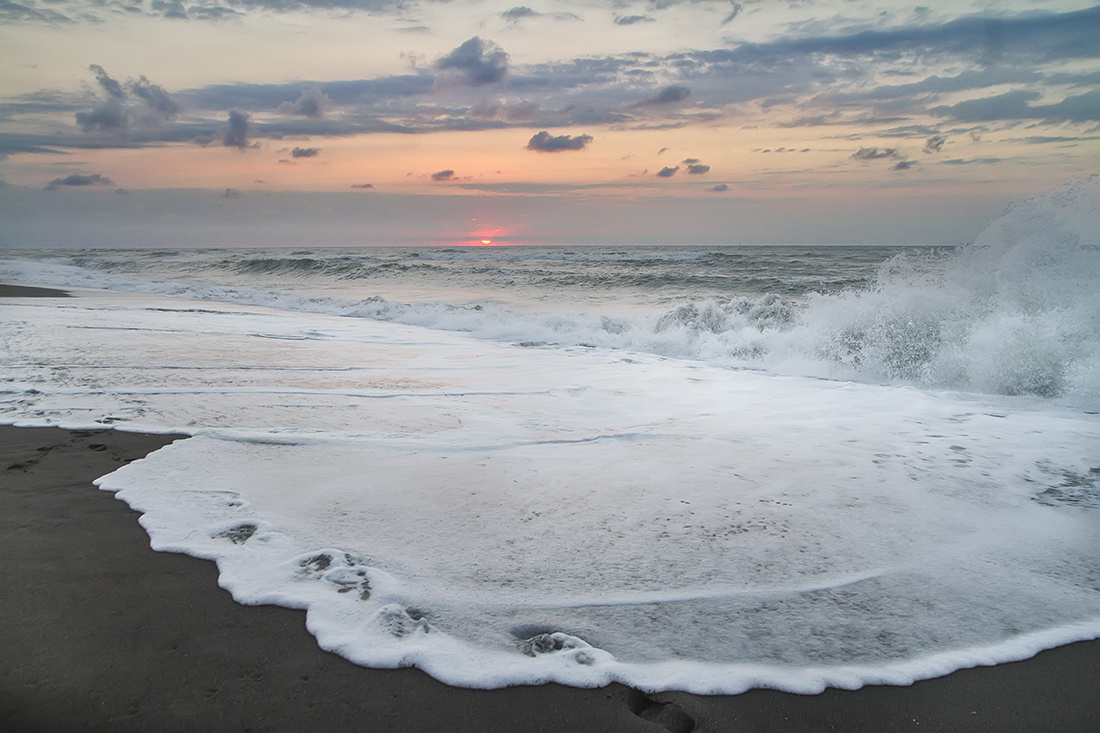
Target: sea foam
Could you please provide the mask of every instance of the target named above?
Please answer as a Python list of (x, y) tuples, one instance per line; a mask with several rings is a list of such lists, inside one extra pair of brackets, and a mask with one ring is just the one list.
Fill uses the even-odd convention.
[(561, 248), (411, 249), (380, 255), (369, 251), (232, 252), (111, 257), (91, 253), (69, 254), (59, 258), (13, 258), (0, 263), (0, 276), (62, 286), (104, 288), (371, 319), (466, 333), (481, 338), (533, 346), (610, 348), (797, 375), (1011, 395), (1033, 394), (1092, 409), (1100, 408), (1100, 301), (1095, 283), (1100, 281), (1100, 178), (1074, 181), (1011, 207), (970, 245), (950, 252), (902, 252), (861, 279), (830, 263), (827, 254), (727, 248)]
[[(810, 297), (793, 305), (780, 296), (681, 303), (657, 315), (600, 316), (591, 328), (621, 340), (607, 345), (520, 347), (499, 333), (491, 341), (465, 333), (325, 313), (335, 301), (288, 292), (294, 311), (246, 305), (259, 291), (222, 294), (229, 304), (103, 293), (57, 303), (23, 299), (5, 308), (0, 347), (4, 356), (3, 419), (22, 424), (111, 425), (193, 434), (98, 481), (138, 510), (154, 547), (216, 560), (222, 584), (241, 602), (303, 608), (320, 645), (369, 667), (418, 666), (447, 683), (480, 687), (555, 681), (588, 687), (619, 681), (640, 688), (732, 693), (763, 685), (802, 693), (874, 683), (902, 684), (967, 666), (1021, 659), (1049, 646), (1100, 636), (1100, 419), (1075, 401), (1093, 387), (1095, 295), (1086, 284), (1095, 255), (1084, 205), (1097, 189), (1092, 179), (1016, 207), (969, 248), (929, 265), (892, 260), (871, 290)], [(774, 364), (774, 371), (726, 369), (734, 344), (751, 344), (736, 364)], [(824, 366), (865, 377), (863, 382), (807, 377)], [(487, 309), (435, 306), (446, 317), (481, 318)], [(622, 346), (645, 332), (666, 347), (628, 351)], [(987, 393), (929, 390), (925, 384), (989, 386)], [(554, 333), (567, 333), (580, 321), (563, 315)], [(348, 307), (385, 309), (389, 301), (365, 300)], [(665, 357), (685, 343), (693, 361)]]

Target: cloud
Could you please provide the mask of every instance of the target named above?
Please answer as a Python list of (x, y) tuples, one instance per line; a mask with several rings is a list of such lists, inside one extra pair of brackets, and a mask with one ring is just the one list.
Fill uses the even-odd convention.
[(962, 101), (953, 105), (936, 107), (929, 110), (932, 114), (968, 122), (983, 122), (1019, 119), (1041, 119), (1051, 122), (1100, 122), (1100, 90), (1094, 90), (1081, 95), (1067, 97), (1057, 103), (1041, 105), (1029, 104), (1043, 97), (1039, 91), (1029, 90), (1014, 90), (996, 96)]
[(173, 119), (177, 116), (180, 110), (178, 106), (161, 86), (151, 82), (143, 75), (136, 81), (130, 81), (127, 86), (134, 94), (145, 101), (150, 109), (154, 111), (159, 119), (165, 121)]
[(917, 161), (909, 160), (901, 160), (893, 166), (893, 170), (907, 170), (911, 168), (918, 163)]
[(1073, 143), (1087, 141), (1098, 140), (1100, 137), (1093, 135), (1087, 136), (1030, 136), (1023, 138), (1023, 142), (1028, 144)]
[(173, 19), (187, 19), (188, 15), (181, 1), (179, 0), (153, 0), (151, 7), (152, 11), (160, 11), (164, 18)]
[(681, 163), (687, 165), (697, 164), (701, 162), (701, 160), (697, 158), (687, 158), (683, 160), (682, 159)]
[(689, 164), (686, 170), (688, 174), (697, 175), (706, 173), (710, 171), (710, 165), (700, 164)]
[(88, 67), (95, 75), (98, 83), (110, 97), (121, 100), (126, 96), (120, 83), (109, 76), (102, 66), (96, 64), (92, 64)]
[(477, 119), (494, 120), (502, 120), (510, 122), (528, 122), (536, 120), (540, 109), (538, 103), (526, 100), (510, 104), (482, 99), (470, 111), (470, 116)]
[(543, 130), (532, 136), (525, 149), (541, 152), (557, 152), (571, 150), (582, 150), (593, 140), (592, 136), (585, 134), (574, 137), (569, 135), (551, 136), (548, 131)]
[(453, 179), (455, 175), (455, 171), (450, 169), (445, 169), (432, 174), (430, 178), (434, 181), (449, 181)]
[(321, 152), (321, 148), (307, 148), (295, 147), (291, 152), (292, 158), (309, 158), (318, 156)]
[(360, 184), (352, 184), (351, 187), (353, 189), (373, 189), (374, 187), (372, 183), (362, 183)]
[(724, 192), (728, 190), (728, 185), (724, 183), (720, 183), (711, 187), (710, 190), (716, 192)]
[(230, 18), (237, 18), (244, 14), (235, 10), (222, 6), (204, 6), (192, 5), (189, 11), (192, 18), (200, 20), (218, 21)]
[(893, 148), (861, 147), (857, 152), (852, 154), (851, 158), (862, 160), (870, 160), (896, 158), (899, 157), (897, 149)]
[(74, 116), (76, 122), (84, 132), (116, 132), (125, 133), (129, 126), (129, 115), (117, 99), (111, 98), (102, 105), (88, 112), (77, 112)]
[(0, 2), (0, 19), (10, 22), (31, 21), (53, 24), (66, 24), (74, 22), (68, 17), (52, 10), (43, 10), (4, 0)]
[(662, 89), (654, 96), (646, 99), (635, 106), (663, 106), (681, 102), (691, 94), (691, 90), (687, 86), (679, 85), (670, 85)]
[(70, 174), (69, 176), (56, 178), (50, 181), (43, 190), (48, 191), (54, 191), (61, 187), (81, 187), (101, 185), (115, 185), (112, 180), (100, 174)]
[(84, 132), (101, 132), (125, 134), (129, 126), (129, 116), (123, 105), (126, 94), (121, 84), (107, 74), (103, 67), (92, 63), (88, 68), (93, 72), (100, 87), (107, 95), (107, 99), (101, 105), (90, 111), (74, 113), (75, 120)]
[[(544, 17), (548, 14), (535, 11), (526, 6), (516, 6), (504, 11), (500, 14), (503, 19), (511, 25), (517, 24), (521, 21), (530, 18), (537, 18)], [(555, 20), (563, 21), (582, 20), (580, 16), (571, 12), (555, 12), (548, 15)]]
[(1004, 161), (1002, 158), (992, 157), (983, 157), (969, 160), (963, 159), (952, 159), (943, 161), (944, 164), (951, 165), (989, 164), (996, 164)]
[(674, 176), (677, 171), (679, 171), (680, 167), (679, 165), (672, 167), (665, 167), (663, 168), (655, 174), (658, 177), (666, 178)]
[[(291, 84), (261, 84), (241, 83), (212, 85), (188, 92), (189, 106), (217, 111), (234, 107), (250, 109), (275, 109), (280, 113), (308, 117), (313, 110), (310, 103), (317, 102), (321, 113), (327, 113), (329, 106), (351, 106), (359, 104), (371, 104), (385, 100), (401, 100), (419, 95), (430, 94), (434, 80), (429, 74), (410, 74), (369, 79), (328, 81), (323, 82), (324, 90), (323, 94), (314, 94), (312, 87), (320, 88), (321, 82), (308, 81)], [(287, 99), (297, 99), (293, 103)]]
[(502, 18), (511, 23), (515, 23), (523, 19), (540, 16), (541, 14), (533, 10), (529, 7), (523, 6), (515, 6), (501, 13)]
[(483, 41), (476, 35), (436, 62), (436, 68), (442, 71), (454, 70), (461, 73), (466, 82), (472, 86), (478, 86), (498, 83), (507, 76), (508, 55), (491, 41)]
[(731, 1), (732, 8), (730, 13), (725, 17), (721, 23), (721, 25), (726, 25), (732, 21), (740, 14), (744, 7), (740, 3)]
[(295, 102), (281, 102), (275, 110), (280, 113), (307, 117), (317, 119), (323, 118), (325, 113), (332, 105), (332, 100), (316, 85), (304, 90)]
[(924, 145), (923, 152), (928, 153), (937, 153), (941, 151), (946, 141), (945, 137), (940, 135), (936, 135), (929, 138)]
[(614, 23), (618, 25), (625, 26), (640, 23), (656, 22), (656, 19), (650, 16), (642, 15), (629, 15), (627, 16), (616, 16), (614, 19)]
[(248, 113), (242, 112), (235, 109), (229, 111), (229, 116), (227, 122), (227, 128), (224, 133), (223, 138), (223, 145), (227, 147), (236, 147), (243, 150), (249, 146), (248, 136), (251, 128), (250, 117)]
[[(116, 133), (125, 137), (135, 119), (156, 125), (175, 118), (179, 111), (179, 107), (162, 87), (151, 82), (143, 75), (136, 81), (130, 79), (124, 87), (120, 82), (109, 76), (102, 66), (93, 64), (88, 67), (95, 75), (100, 88), (106, 93), (107, 99), (93, 110), (76, 112), (74, 116), (76, 122), (84, 132)], [(127, 105), (129, 98), (126, 89), (145, 102), (145, 108), (153, 113), (138, 116), (132, 105)]]
[(222, 198), (229, 199), (234, 199), (241, 198), (243, 194), (241, 191), (233, 188), (226, 188), (223, 194), (222, 193)]
[(1100, 35), (1096, 31), (1100, 18), (1100, 6), (1084, 10), (1061, 13), (1022, 13), (1014, 17), (993, 20), (984, 15), (961, 17), (944, 23), (907, 25), (882, 30), (860, 31), (844, 34), (785, 39), (765, 44), (743, 44), (731, 54), (764, 62), (781, 62), (785, 59), (818, 54), (869, 57), (885, 53), (896, 59), (898, 53), (958, 54), (987, 61), (995, 46), (1011, 49), (1014, 59), (1045, 60), (1064, 58), (1094, 58), (1100, 54)]
[(249, 8), (253, 7), (264, 8), (281, 12), (308, 9), (336, 10), (348, 12), (355, 11), (362, 11), (371, 13), (393, 11), (400, 11), (406, 4), (400, 0), (236, 0), (233, 4)]

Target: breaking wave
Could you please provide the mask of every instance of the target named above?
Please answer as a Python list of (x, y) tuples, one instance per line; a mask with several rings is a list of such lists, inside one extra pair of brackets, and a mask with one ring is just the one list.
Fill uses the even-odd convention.
[(706, 361), (711, 364), (825, 378), (1013, 395), (1034, 395), (1094, 407), (1100, 403), (1100, 181), (1091, 176), (1013, 205), (967, 247), (895, 254), (867, 278), (867, 262), (845, 263), (838, 252), (734, 247), (690, 251), (599, 248), (551, 251), (528, 248), (405, 250), (385, 258), (369, 251), (331, 256), (311, 250), (197, 257), (153, 272), (149, 263), (164, 255), (147, 253), (144, 264), (128, 256), (105, 263), (101, 254), (87, 251), (63, 260), (9, 260), (0, 264), (0, 275), (53, 285), (116, 289), (366, 318), (468, 333), (476, 337), (549, 348), (609, 348)]

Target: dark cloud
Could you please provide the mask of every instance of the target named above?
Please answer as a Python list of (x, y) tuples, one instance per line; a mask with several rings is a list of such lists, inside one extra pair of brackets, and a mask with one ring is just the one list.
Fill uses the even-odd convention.
[(48, 191), (54, 191), (61, 187), (82, 187), (104, 185), (110, 186), (115, 184), (112, 180), (100, 174), (72, 174), (68, 176), (56, 178), (50, 181), (43, 190)]
[(1028, 103), (1039, 99), (1042, 95), (1038, 91), (1014, 90), (996, 96), (963, 101), (951, 106), (940, 106), (929, 110), (932, 114), (951, 117), (955, 119), (970, 121), (989, 121), (1010, 118), (1029, 117), (1033, 116)]
[(715, 185), (710, 188), (711, 191), (720, 192), (724, 192), (728, 190), (728, 185), (724, 183), (720, 183)]
[(161, 86), (151, 82), (143, 75), (136, 81), (131, 81), (127, 84), (131, 92), (146, 102), (149, 108), (155, 112), (158, 118), (165, 121), (173, 119), (177, 116), (180, 110), (178, 106)]
[(663, 106), (681, 102), (691, 94), (691, 90), (687, 87), (682, 85), (671, 85), (661, 89), (657, 94), (640, 102), (637, 106)]
[(193, 5), (189, 10), (191, 18), (200, 20), (217, 21), (239, 17), (244, 14), (230, 8), (222, 6), (201, 6)]
[(453, 179), (455, 175), (455, 171), (450, 169), (445, 169), (432, 174), (430, 178), (434, 181), (449, 181)]
[(399, 10), (406, 4), (401, 0), (235, 0), (234, 4), (245, 8), (254, 7), (282, 11), (309, 9), (325, 9), (349, 11), (380, 12)]
[(501, 13), (501, 17), (510, 24), (516, 24), (521, 21), (530, 18), (536, 18), (548, 16), (558, 21), (581, 20), (583, 19), (574, 13), (568, 12), (556, 12), (548, 14), (535, 11), (526, 6), (517, 6)]
[(109, 76), (102, 66), (95, 64), (91, 64), (88, 69), (95, 74), (97, 81), (103, 90), (111, 97), (122, 101), (126, 96), (121, 84)]
[(126, 94), (121, 84), (110, 76), (101, 65), (91, 64), (88, 68), (94, 74), (101, 89), (107, 94), (107, 98), (101, 105), (90, 111), (78, 112), (74, 115), (76, 122), (84, 132), (118, 133), (124, 135), (129, 128), (129, 115), (123, 106)]
[(369, 183), (362, 183), (360, 184), (352, 184), (351, 187), (353, 189), (373, 189), (373, 184)]
[[(321, 83), (310, 81), (292, 84), (249, 84), (243, 83), (213, 85), (189, 92), (187, 98), (189, 108), (199, 108), (218, 111), (233, 107), (252, 109), (275, 109), (281, 113), (318, 119), (315, 115), (306, 114), (317, 108), (322, 114), (332, 107), (374, 103), (386, 100), (400, 100), (413, 96), (430, 94), (434, 79), (429, 75), (412, 74), (363, 80), (325, 81), (323, 94), (313, 93), (314, 87), (320, 92)], [(316, 108), (310, 106), (317, 102)]]
[(584, 149), (593, 139), (590, 135), (584, 134), (573, 137), (569, 135), (551, 136), (548, 131), (541, 131), (529, 139), (526, 149), (541, 152), (555, 152)]
[(968, 122), (983, 122), (1020, 119), (1040, 119), (1052, 122), (1100, 122), (1100, 90), (1094, 90), (1081, 95), (1067, 97), (1060, 102), (1042, 105), (1030, 104), (1043, 96), (1040, 92), (1031, 90), (1014, 90), (996, 96), (963, 101), (949, 106), (939, 106), (929, 110), (932, 114)]
[(731, 22), (740, 14), (744, 7), (740, 3), (731, 1), (732, 8), (731, 11), (723, 20), (721, 24), (725, 25)]
[(498, 83), (507, 76), (508, 55), (491, 41), (483, 41), (476, 35), (436, 62), (436, 68), (442, 71), (454, 70), (460, 72), (469, 85), (478, 86)]
[(944, 164), (951, 165), (989, 164), (994, 164), (1002, 162), (1003, 158), (989, 157), (983, 157), (968, 160), (964, 159), (953, 159), (942, 161)]
[(471, 116), (478, 119), (493, 120), (501, 120), (511, 122), (530, 122), (538, 118), (540, 106), (535, 102), (525, 100), (510, 104), (482, 99), (470, 111)]
[(927, 139), (922, 152), (929, 153), (937, 153), (941, 151), (946, 141), (945, 137), (940, 135), (936, 135)]
[(188, 15), (181, 1), (179, 0), (153, 0), (150, 7), (153, 11), (161, 13), (163, 17), (171, 19), (187, 19)]
[(891, 159), (899, 157), (896, 148), (861, 147), (858, 151), (852, 154), (851, 158), (862, 160)]
[(9, 22), (20, 22), (24, 21), (39, 22), (50, 24), (66, 24), (74, 22), (69, 17), (52, 10), (31, 7), (6, 0), (0, 0), (0, 19)]
[(785, 39), (767, 44), (743, 44), (730, 54), (745, 60), (775, 63), (802, 55), (825, 54), (843, 56), (871, 56), (904, 52), (937, 54), (952, 53), (977, 58), (988, 57), (991, 45), (1002, 48), (1015, 59), (1049, 60), (1059, 58), (1096, 58), (1100, 52), (1100, 5), (1089, 9), (1059, 14), (1047, 13), (1023, 13), (1015, 17), (994, 20), (985, 16), (970, 16), (939, 24), (910, 25), (885, 30), (863, 31), (842, 35)]
[(917, 164), (917, 162), (912, 160), (901, 160), (893, 166), (893, 170), (907, 170), (911, 168)]
[[(410, 74), (367, 79), (300, 81), (290, 84), (224, 84), (170, 93), (143, 78), (122, 83), (103, 71), (95, 77), (98, 99), (92, 103), (73, 94), (46, 92), (9, 97), (0, 102), (0, 117), (6, 121), (0, 148), (42, 151), (70, 147), (138, 147), (194, 139), (224, 142), (226, 109), (249, 110), (256, 115), (243, 140), (266, 138), (312, 139), (385, 131), (410, 133), (443, 130), (479, 130), (524, 126), (552, 132), (612, 125), (628, 128), (652, 123), (644, 118), (673, 111), (717, 115), (737, 104), (756, 104), (794, 122), (775, 121), (780, 126), (858, 124), (881, 140), (888, 138), (881, 128), (914, 130), (902, 135), (916, 151), (930, 137), (966, 135), (943, 124), (917, 131), (914, 121), (930, 113), (969, 128), (988, 121), (1090, 122), (1100, 114), (1099, 74), (1071, 61), (1100, 46), (1090, 32), (1100, 30), (1100, 10), (1058, 15), (1033, 12), (1005, 18), (1002, 62), (991, 66), (980, 66), (981, 23), (971, 19), (934, 24), (932, 12), (919, 17), (916, 24), (871, 32), (840, 31), (825, 37), (811, 25), (793, 26), (776, 41), (666, 54), (624, 53), (515, 66), (497, 46), (475, 37), (449, 52), (432, 68), (423, 63)], [(349, 0), (317, 2), (234, 0), (234, 9), (311, 7), (382, 8)], [(494, 92), (480, 101), (457, 94), (432, 94), (449, 84), (471, 85)], [(51, 115), (78, 119), (69, 130), (43, 128), (40, 121)], [(719, 22), (733, 4), (711, 0)], [(189, 17), (196, 19), (198, 7), (184, 0)], [(1049, 104), (1056, 89), (1072, 95)], [(618, 4), (620, 14), (646, 6)], [(481, 86), (507, 80), (507, 100), (501, 87)], [(542, 23), (555, 14), (536, 7)], [(1068, 61), (1044, 68), (1044, 58)], [(1032, 130), (1035, 135), (1073, 133)], [(843, 28), (839, 20), (827, 27)], [(278, 110), (282, 115), (258, 114)]]
[[(179, 107), (162, 87), (151, 82), (143, 75), (137, 81), (131, 80), (124, 86), (107, 74), (103, 67), (93, 64), (88, 67), (95, 75), (100, 88), (106, 93), (107, 99), (93, 110), (76, 112), (74, 116), (76, 122), (84, 132), (113, 133), (123, 138), (127, 136), (134, 121), (157, 125), (175, 118), (179, 111)], [(146, 112), (140, 115), (128, 101), (129, 97), (126, 89), (145, 102)]]
[(875, 102), (898, 100), (906, 101), (930, 94), (939, 94), (960, 92), (1009, 84), (1019, 84), (1038, 83), (1044, 81), (1043, 75), (1031, 68), (992, 67), (975, 70), (967, 70), (953, 76), (932, 75), (918, 82), (893, 85), (882, 85), (852, 93), (834, 94), (817, 99), (830, 105), (852, 103), (859, 105)]
[(677, 171), (681, 168), (678, 165), (673, 167), (665, 167), (663, 168), (655, 174), (658, 177), (666, 178), (674, 176)]
[(516, 6), (501, 13), (501, 17), (507, 21), (514, 23), (526, 18), (537, 17), (541, 15), (529, 7), (523, 6)]
[(229, 199), (234, 199), (241, 198), (243, 194), (241, 191), (233, 188), (226, 188), (223, 194), (222, 193), (222, 198)]
[(227, 122), (227, 126), (222, 139), (224, 147), (236, 147), (243, 150), (249, 146), (248, 136), (251, 128), (250, 115), (244, 112), (234, 109), (229, 111), (229, 116)]
[(691, 164), (686, 169), (687, 173), (694, 175), (704, 174), (710, 171), (710, 166), (703, 164)]
[(613, 19), (615, 24), (624, 26), (642, 23), (654, 22), (657, 20), (652, 17), (644, 15), (630, 15), (626, 16), (617, 16)]
[(1100, 137), (1093, 135), (1088, 136), (1030, 136), (1023, 139), (1023, 143), (1032, 144), (1071, 143), (1087, 141), (1091, 141), (1100, 139)]
[(680, 162), (685, 165), (690, 165), (697, 164), (701, 162), (701, 160), (697, 158), (686, 158)]
[(304, 90), (295, 102), (281, 102), (275, 110), (284, 114), (303, 116), (316, 119), (322, 118), (327, 110), (332, 106), (332, 100), (322, 92), (319, 86), (315, 85), (308, 89)]
[(129, 115), (117, 99), (111, 98), (99, 107), (87, 112), (76, 112), (75, 117), (76, 122), (84, 132), (125, 133), (129, 125)]
[(292, 158), (309, 158), (318, 156), (321, 152), (321, 148), (307, 148), (295, 147), (291, 152)]

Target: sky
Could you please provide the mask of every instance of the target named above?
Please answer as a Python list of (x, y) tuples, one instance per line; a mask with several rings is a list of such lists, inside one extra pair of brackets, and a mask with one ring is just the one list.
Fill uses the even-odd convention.
[(1100, 4), (1078, 0), (995, 0), (912, 3), (851, 0), (526, 0), (194, 0), (0, 0), (0, 247), (329, 245), (650, 243), (657, 244), (951, 244), (969, 242), (1010, 203), (1068, 180), (1100, 172)]

